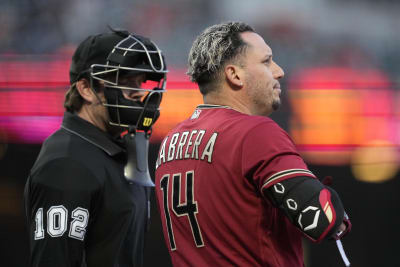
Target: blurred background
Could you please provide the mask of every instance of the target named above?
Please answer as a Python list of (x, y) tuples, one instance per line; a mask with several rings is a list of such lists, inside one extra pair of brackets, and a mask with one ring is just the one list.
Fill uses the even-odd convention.
[[(28, 174), (38, 154), (42, 141), (59, 127), (63, 112), (63, 98), (69, 83), (68, 73), (71, 55), (76, 47), (87, 35), (107, 31), (107, 25), (126, 29), (152, 38), (166, 54), (169, 70), (167, 92), (163, 100), (161, 117), (155, 127), (151, 142), (150, 161), (153, 167), (161, 139), (175, 124), (189, 116), (194, 108), (202, 99), (196, 88), (185, 75), (187, 54), (194, 39), (205, 27), (228, 20), (239, 20), (249, 23), (262, 35), (273, 50), (275, 60), (286, 72), (283, 82), (282, 108), (272, 116), (293, 138), (310, 169), (319, 177), (333, 176), (333, 186), (340, 194), (353, 224), (352, 233), (342, 241), (352, 266), (372, 267), (377, 266), (391, 267), (400, 266), (400, 259), (397, 255), (400, 215), (398, 204), (400, 200), (399, 148), (400, 140), (400, 1), (392, 0), (247, 0), (185, 0), (92, 0), (0, 0), (0, 266), (27, 266), (28, 249), (22, 202), (23, 188)], [(152, 211), (153, 221), (146, 245), (146, 266), (171, 266), (161, 229), (157, 208), (153, 200)], [(344, 266), (334, 242), (324, 242), (318, 245), (305, 241), (305, 267)]]

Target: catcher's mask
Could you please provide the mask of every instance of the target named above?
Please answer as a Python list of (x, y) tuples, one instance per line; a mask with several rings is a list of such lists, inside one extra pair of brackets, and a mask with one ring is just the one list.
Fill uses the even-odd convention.
[[(82, 49), (78, 48), (76, 53), (81, 49), (80, 53), (87, 57), (84, 66), (90, 63), (89, 68), (79, 72), (78, 69), (84, 67), (76, 63), (74, 64), (74, 56), (70, 74), (72, 82), (84, 76), (89, 76), (91, 88), (95, 88), (95, 92), (100, 90), (98, 84), (101, 84), (104, 92), (105, 100), (102, 104), (107, 107), (109, 115), (109, 124), (132, 129), (148, 131), (159, 117), (159, 106), (161, 102), (162, 94), (165, 91), (167, 70), (163, 54), (154, 42), (144, 37), (132, 34), (126, 31), (116, 30), (112, 30), (112, 33), (98, 35), (89, 37), (84, 43), (86, 43)], [(137, 75), (143, 75), (142, 83), (138, 84), (126, 82), (127, 77), (133, 77)], [(136, 93), (141, 92), (141, 98), (131, 99), (123, 96)], [(94, 80), (99, 81), (94, 84)]]

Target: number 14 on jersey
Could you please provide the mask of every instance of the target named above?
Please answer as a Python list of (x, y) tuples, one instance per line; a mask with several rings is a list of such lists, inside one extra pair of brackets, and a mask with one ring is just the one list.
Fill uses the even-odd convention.
[[(182, 203), (181, 200), (181, 193), (182, 177), (181, 173), (173, 174), (174, 175), (166, 174), (161, 178), (160, 183), (163, 196), (163, 205), (168, 236), (171, 249), (173, 251), (177, 249), (173, 228), (173, 223), (171, 219), (171, 215), (178, 217), (187, 216), (188, 222), (190, 225), (195, 245), (198, 247), (203, 247), (204, 243), (200, 227), (196, 215), (198, 212), (198, 206), (194, 196), (194, 171), (188, 171), (185, 176), (186, 180), (185, 193), (186, 197), (186, 201)], [(171, 181), (172, 186), (168, 186)], [(172, 203), (170, 202), (172, 197)]]

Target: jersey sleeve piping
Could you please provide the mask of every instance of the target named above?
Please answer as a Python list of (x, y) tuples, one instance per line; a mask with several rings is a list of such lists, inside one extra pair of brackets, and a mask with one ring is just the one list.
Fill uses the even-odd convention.
[(263, 190), (280, 181), (286, 179), (293, 177), (300, 176), (306, 176), (311, 177), (317, 179), (315, 175), (310, 171), (305, 169), (289, 169), (287, 170), (281, 171), (274, 174), (267, 178), (264, 183), (261, 187), (261, 192), (263, 192)]

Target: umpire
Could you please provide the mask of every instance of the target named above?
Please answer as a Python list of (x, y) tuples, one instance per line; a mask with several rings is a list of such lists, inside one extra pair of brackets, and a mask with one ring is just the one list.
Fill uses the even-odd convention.
[[(112, 30), (111, 32), (90, 36), (79, 45), (73, 56), (70, 71), (70, 82), (71, 86), (66, 95), (64, 105), (66, 109), (61, 127), (44, 142), (39, 155), (30, 173), (25, 187), (24, 198), (30, 245), (30, 255), (29, 266), (69, 266), (107, 267), (143, 266), (144, 238), (149, 215), (149, 189), (153, 184), (147, 168), (148, 141), (152, 126), (159, 116), (159, 106), (162, 94), (165, 90), (167, 70), (163, 55), (155, 43), (144, 37), (120, 30)], [(154, 88), (145, 87), (150, 83), (155, 84)], [(128, 132), (123, 137), (122, 132)]]

